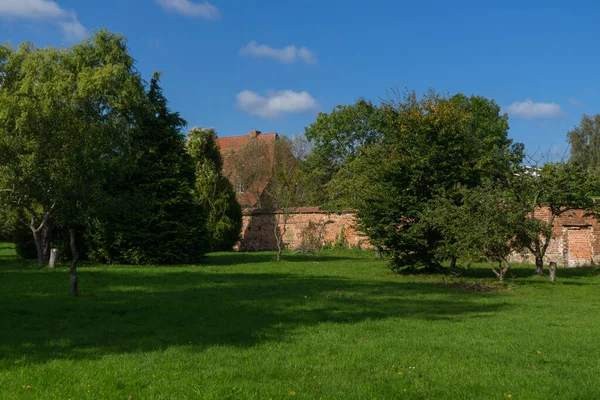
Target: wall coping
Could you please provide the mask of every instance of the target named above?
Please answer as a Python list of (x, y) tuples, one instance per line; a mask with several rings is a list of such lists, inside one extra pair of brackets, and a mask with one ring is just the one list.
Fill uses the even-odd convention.
[[(340, 215), (345, 214), (355, 214), (355, 211), (351, 210), (345, 210), (337, 211), (325, 210), (318, 207), (294, 207), (289, 209), (289, 213), (294, 215), (301, 214), (325, 214), (329, 215), (334, 214)], [(281, 209), (272, 209), (250, 208), (243, 208), (241, 213), (245, 216), (259, 215), (276, 214), (282, 214), (285, 212)]]

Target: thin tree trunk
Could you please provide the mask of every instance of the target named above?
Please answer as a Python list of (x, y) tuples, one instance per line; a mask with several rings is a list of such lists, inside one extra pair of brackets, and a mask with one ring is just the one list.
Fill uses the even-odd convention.
[(508, 271), (510, 268), (510, 264), (506, 261), (504, 261), (504, 269), (502, 266), (502, 262), (498, 262), (498, 270), (494, 267), (493, 263), (490, 262), (492, 271), (493, 271), (497, 278), (499, 282), (504, 282), (505, 275)]
[(541, 255), (537, 254), (535, 256), (536, 274), (539, 276), (543, 276), (543, 258)]
[(44, 265), (44, 253), (42, 239), (39, 230), (32, 228), (32, 231), (35, 244), (37, 253), (37, 258), (38, 266), (41, 267)]
[(56, 266), (59, 253), (59, 250), (55, 248), (54, 248), (50, 250), (49, 267), (51, 269), (56, 269)]
[(381, 259), (382, 257), (382, 249), (381, 247), (376, 245), (375, 248), (375, 258), (377, 259)]
[(553, 261), (549, 263), (549, 270), (550, 274), (549, 279), (552, 283), (556, 282), (556, 266), (557, 268), (556, 262)]
[(43, 257), (44, 261), (49, 260), (50, 256), (50, 246), (52, 234), (53, 226), (52, 220), (48, 218), (42, 230), (42, 236), (41, 234), (43, 253)]
[(79, 256), (79, 252), (77, 248), (76, 241), (76, 235), (77, 233), (75, 229), (69, 229), (70, 239), (70, 247), (72, 255), (72, 260), (70, 272), (71, 293), (74, 297), (79, 295), (78, 289), (77, 264)]
[(30, 207), (24, 206), (31, 216), (29, 227), (32, 232), (36, 248), (38, 265), (42, 268), (47, 257), (46, 248), (49, 244), (50, 233), (49, 222), (50, 215), (49, 212), (44, 212), (41, 224), (37, 228), (36, 226), (39, 215)]
[[(276, 215), (274, 225), (274, 232), (276, 240), (277, 248), (278, 250), (276, 259), (278, 262), (281, 261), (283, 248), (284, 248), (283, 238), (286, 232), (287, 228), (286, 226), (289, 215), (289, 213), (286, 209), (282, 209), (283, 215), (280, 217), (276, 210)], [(279, 229), (280, 220), (283, 226)], [(281, 221), (280, 218), (284, 218)]]
[(454, 269), (455, 267), (456, 269), (457, 261), (457, 257), (452, 257), (451, 260), (450, 264), (450, 268)]

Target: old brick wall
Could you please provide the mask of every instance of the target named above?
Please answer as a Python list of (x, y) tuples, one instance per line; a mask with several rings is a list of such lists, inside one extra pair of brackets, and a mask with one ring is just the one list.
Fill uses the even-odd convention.
[[(553, 237), (547, 250), (544, 261), (547, 265), (550, 261), (555, 261), (559, 266), (572, 267), (595, 264), (600, 262), (600, 225), (596, 219), (589, 217), (585, 217), (585, 212), (582, 210), (574, 210), (566, 213), (555, 219), (553, 223)], [(524, 254), (513, 254), (513, 261), (534, 263), (535, 261), (531, 254), (528, 253)], [(550, 220), (551, 214), (548, 208), (541, 208), (535, 211), (535, 217), (546, 221)]]
[[(353, 247), (364, 248), (370, 248), (367, 238), (358, 233), (355, 228), (354, 214), (350, 212), (332, 213), (325, 212), (315, 207), (303, 207), (294, 209), (290, 214), (286, 224), (283, 240), (288, 249), (298, 249), (302, 242), (302, 238), (310, 231), (320, 237), (323, 244), (332, 244), (342, 241)], [(271, 211), (252, 209), (244, 210), (242, 233), (242, 238), (237, 247), (241, 250), (273, 250), (277, 248), (274, 230), (277, 214)], [(278, 230), (283, 230), (283, 216), (280, 212)]]
[[(544, 260), (546, 264), (554, 260), (560, 266), (573, 267), (600, 263), (600, 225), (596, 219), (583, 216), (585, 212), (581, 210), (576, 210), (565, 213), (553, 221), (553, 235)], [(347, 245), (365, 249), (372, 248), (365, 236), (356, 231), (353, 212), (328, 213), (315, 207), (302, 207), (295, 209), (291, 212), (286, 225), (286, 231), (283, 238), (286, 247), (290, 249), (298, 249), (302, 243), (302, 239), (311, 225), (313, 232), (318, 232), (323, 244), (333, 244), (343, 239)], [(272, 211), (253, 209), (245, 209), (243, 219), (242, 238), (236, 247), (240, 250), (273, 250), (277, 248), (274, 231), (276, 216)], [(534, 257), (529, 252), (521, 254), (515, 252), (512, 257), (512, 261), (534, 263)], [(535, 211), (535, 217), (544, 220), (549, 221), (551, 215), (548, 209), (542, 208)], [(283, 219), (280, 213), (278, 229), (283, 230)]]

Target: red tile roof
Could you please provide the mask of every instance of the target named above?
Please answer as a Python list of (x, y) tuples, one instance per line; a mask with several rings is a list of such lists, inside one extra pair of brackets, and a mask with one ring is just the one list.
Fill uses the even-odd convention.
[(248, 143), (250, 139), (255, 137), (259, 140), (267, 142), (273, 141), (279, 138), (277, 133), (264, 133), (264, 134), (259, 131), (250, 131), (250, 133), (246, 135), (238, 136), (233, 136), (218, 138), (215, 140), (220, 147), (222, 155), (226, 150), (238, 150), (247, 143)]

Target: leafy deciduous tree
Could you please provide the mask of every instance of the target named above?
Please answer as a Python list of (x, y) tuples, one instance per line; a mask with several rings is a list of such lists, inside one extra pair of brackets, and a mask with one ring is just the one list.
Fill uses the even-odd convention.
[(461, 192), (456, 189), (462, 187), (469, 189), (477, 187), (485, 180), (496, 181), (506, 178), (520, 160), (522, 148), (507, 138), (507, 116), (500, 114), (500, 109), (493, 101), (480, 97), (468, 97), (461, 95), (446, 97), (431, 93), (419, 99), (415, 93), (397, 97), (383, 104), (385, 130), (383, 135), (378, 141), (361, 149), (360, 155), (349, 164), (347, 176), (357, 184), (358, 194), (355, 201), (360, 229), (368, 235), (372, 242), (390, 253), (395, 268), (438, 268), (442, 260), (437, 249), (444, 238), (442, 231), (431, 225), (421, 222), (423, 212), (428, 202), (439, 195), (459, 206), (462, 202)]
[(7, 47), (2, 48), (0, 100), (0, 139), (1, 187), (10, 197), (11, 203), (26, 210), (30, 216), (30, 225), (38, 250), (38, 259), (43, 251), (40, 235), (51, 219), (69, 231), (72, 255), (71, 274), (71, 294), (78, 295), (77, 264), (79, 253), (76, 241), (78, 231), (89, 224), (91, 218), (101, 210), (105, 199), (104, 184), (110, 177), (110, 173), (127, 143), (127, 133), (132, 123), (132, 111), (141, 99), (141, 79), (133, 67), (134, 61), (129, 54), (123, 37), (102, 30), (92, 38), (72, 47), (60, 49), (50, 48), (39, 49), (26, 42), (16, 51)]
[(340, 208), (347, 207), (349, 202), (351, 203), (354, 193), (348, 191), (340, 192), (338, 187), (328, 188), (328, 184), (342, 168), (353, 160), (359, 150), (365, 146), (378, 142), (382, 137), (385, 120), (381, 109), (369, 101), (360, 98), (354, 104), (337, 106), (330, 114), (320, 113), (315, 122), (305, 129), (305, 136), (313, 147), (306, 159), (302, 160), (303, 182), (306, 191), (307, 201), (312, 205)]
[(485, 184), (469, 190), (463, 187), (456, 188), (461, 195), (462, 203), (458, 204), (450, 199), (443, 197), (437, 197), (428, 203), (422, 218), (422, 222), (431, 225), (441, 233), (442, 238), (437, 249), (443, 258), (453, 257), (466, 259), (468, 263), (484, 259), (490, 264), (492, 270), (497, 277), (499, 281), (503, 281), (506, 273), (510, 267), (509, 257), (512, 251), (519, 247), (514, 233), (519, 231), (525, 221), (525, 214), (515, 202), (505, 196), (504, 190), (500, 190), (493, 185)]
[[(523, 169), (509, 177), (510, 194), (519, 205), (522, 211), (528, 215), (528, 220), (517, 233), (517, 237), (521, 246), (529, 251), (535, 256), (536, 275), (542, 275), (545, 255), (553, 235), (553, 223), (556, 218), (571, 210), (582, 209), (591, 211), (594, 207), (594, 202), (592, 196), (594, 192), (594, 184), (590, 176), (582, 171), (576, 164), (560, 162), (556, 163), (547, 163), (542, 166), (535, 164)], [(549, 211), (550, 215), (548, 221), (537, 217), (544, 207)]]

